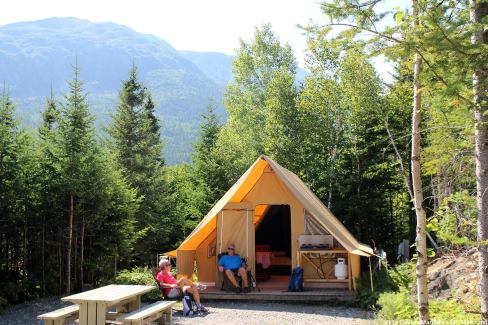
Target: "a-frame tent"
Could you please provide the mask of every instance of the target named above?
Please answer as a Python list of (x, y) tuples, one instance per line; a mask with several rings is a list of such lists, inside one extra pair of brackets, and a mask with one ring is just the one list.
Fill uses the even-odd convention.
[[(291, 267), (297, 266), (299, 246), (298, 237), (307, 231), (307, 218), (327, 233), (334, 237), (335, 243), (347, 252), (351, 281), (350, 286), (356, 287), (356, 280), (359, 276), (360, 270), (360, 256), (370, 256), (374, 253), (369, 246), (358, 242), (355, 238), (332, 213), (295, 174), (280, 165), (265, 155), (259, 157), (215, 205), (176, 250), (178, 274), (191, 275), (194, 270), (195, 259), (199, 281), (206, 282), (219, 282), (219, 273), (216, 267), (217, 263), (216, 256), (225, 249), (230, 242), (236, 244), (238, 253), (242, 256), (247, 257), (250, 266), (254, 271), (255, 259), (255, 227), (266, 213), (268, 207), (274, 205), (286, 205), (290, 206), (291, 222)], [(305, 274), (315, 272), (313, 265), (301, 265), (305, 270)]]

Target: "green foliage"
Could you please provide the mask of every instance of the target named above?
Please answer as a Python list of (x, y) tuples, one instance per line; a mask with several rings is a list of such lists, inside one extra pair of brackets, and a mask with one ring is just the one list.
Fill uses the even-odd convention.
[(4, 308), (8, 305), (8, 299), (0, 295), (0, 312), (2, 312)]
[(198, 140), (194, 145), (194, 150), (192, 155), (195, 198), (196, 207), (199, 211), (198, 216), (204, 216), (231, 186), (223, 173), (223, 163), (222, 159), (216, 152), (218, 137), (222, 127), (218, 117), (215, 112), (215, 107), (212, 99), (207, 107), (207, 112), (202, 115), (203, 121), (200, 127), (200, 131)]
[[(142, 285), (148, 285), (155, 286), (155, 281), (152, 275), (151, 270), (147, 267), (135, 267), (133, 268), (120, 271), (115, 278), (114, 282), (117, 284)], [(161, 299), (158, 289), (155, 289), (143, 296), (143, 301), (151, 302), (152, 301), (156, 301)]]
[(170, 213), (166, 207), (165, 196), (160, 194), (166, 190), (164, 170), (164, 160), (162, 156), (163, 145), (160, 136), (160, 129), (159, 122), (155, 114), (155, 106), (150, 93), (138, 79), (136, 66), (133, 66), (129, 73), (128, 79), (123, 81), (121, 90), (119, 94), (119, 103), (116, 109), (111, 125), (107, 130), (110, 137), (110, 145), (119, 167), (130, 185), (135, 189), (140, 200), (140, 205), (135, 214), (136, 219), (135, 230), (138, 235), (135, 245), (138, 253), (134, 257), (137, 263), (143, 265), (148, 265), (154, 256), (162, 249), (169, 248), (170, 237), (175, 226), (169, 217)]
[[(275, 119), (285, 119), (292, 107), (294, 88), (294, 79), (297, 65), (290, 45), (282, 45), (279, 40), (274, 34), (269, 23), (256, 28), (252, 41), (248, 43), (242, 40), (233, 64), (233, 70), (235, 82), (227, 86), (224, 98), (224, 105), (229, 114), (228, 121), (223, 127), (217, 140), (216, 153), (222, 160), (222, 171), (231, 185), (260, 154), (267, 154), (274, 155), (273, 148), (284, 147), (279, 141), (283, 141), (282, 137), (275, 139), (269, 138), (276, 130), (285, 136), (294, 133), (288, 130), (283, 134), (281, 123), (277, 125)], [(289, 129), (295, 124), (288, 124)], [(281, 105), (287, 105), (283, 109)], [(286, 94), (286, 98), (281, 95)]]
[(361, 308), (376, 309), (381, 305), (379, 300), (384, 293), (394, 293), (400, 291), (410, 292), (411, 289), (414, 283), (415, 273), (415, 264), (411, 262), (387, 268), (382, 266), (381, 271), (373, 273), (373, 281), (374, 289), (372, 292), (371, 289), (370, 278), (369, 273), (363, 272), (359, 280), (358, 291), (356, 298), (356, 302)]
[[(378, 303), (379, 309), (376, 314), (377, 318), (381, 320), (394, 321), (416, 321), (418, 318), (415, 301), (408, 291), (402, 290), (399, 292), (389, 292), (383, 293), (379, 296)], [(477, 323), (481, 320), (479, 315), (465, 313), (465, 307), (463, 303), (460, 303), (453, 300), (434, 300), (429, 301), (429, 309), (432, 321), (451, 322), (473, 322)]]
[(476, 197), (469, 194), (468, 190), (464, 190), (445, 197), (435, 216), (429, 220), (428, 228), (436, 233), (436, 234), (447, 246), (452, 245), (456, 247), (471, 246), (476, 245), (477, 227), (477, 220)]
[(202, 218), (201, 212), (199, 209), (200, 204), (204, 201), (205, 193), (198, 191), (200, 188), (194, 184), (198, 184), (191, 165), (186, 164), (182, 164), (177, 166), (168, 167), (167, 171), (168, 177), (168, 201), (172, 208), (173, 219), (175, 230), (172, 241), (174, 243), (172, 248), (176, 248), (179, 243), (192, 231)]
[(387, 292), (380, 294), (377, 303), (380, 308), (376, 315), (379, 319), (388, 320), (412, 320), (416, 319), (417, 313), (415, 302), (412, 299), (408, 292), (404, 290), (398, 292)]

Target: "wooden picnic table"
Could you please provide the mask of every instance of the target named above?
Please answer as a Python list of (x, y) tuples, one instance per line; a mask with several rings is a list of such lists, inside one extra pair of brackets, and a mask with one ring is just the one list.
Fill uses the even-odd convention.
[[(131, 312), (140, 308), (140, 302), (141, 296), (155, 289), (155, 286), (135, 285), (110, 285), (62, 298), (63, 301), (69, 301), (79, 305), (79, 325), (104, 325), (107, 319), (114, 319), (123, 312)], [(109, 313), (109, 309), (113, 307), (117, 307), (116, 313)]]

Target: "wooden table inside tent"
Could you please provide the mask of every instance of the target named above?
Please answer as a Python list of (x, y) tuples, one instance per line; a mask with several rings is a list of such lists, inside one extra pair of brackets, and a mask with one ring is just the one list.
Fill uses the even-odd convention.
[[(62, 298), (63, 301), (69, 301), (79, 305), (79, 325), (104, 325), (107, 319), (114, 319), (122, 313), (134, 311), (140, 308), (141, 296), (155, 289), (155, 286), (133, 285), (110, 285)], [(112, 307), (116, 307), (116, 312), (108, 312)]]
[[(350, 291), (352, 288), (352, 274), (349, 256), (348, 251), (344, 249), (330, 249), (326, 250), (297, 250), (297, 260), (298, 266), (303, 267), (303, 261), (305, 260), (315, 267), (316, 271), (320, 276), (317, 278), (310, 278), (304, 277), (304, 282), (341, 283), (347, 283)], [(323, 269), (315, 262), (312, 254), (323, 256), (325, 258), (333, 256), (336, 257), (340, 257), (342, 256), (346, 258), (347, 266), (347, 275), (348, 275), (346, 279), (338, 279), (333, 276), (334, 268), (330, 269), (328, 273), (324, 273)]]

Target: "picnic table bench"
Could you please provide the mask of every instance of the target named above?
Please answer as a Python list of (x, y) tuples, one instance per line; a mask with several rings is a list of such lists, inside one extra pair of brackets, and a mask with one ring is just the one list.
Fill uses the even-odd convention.
[(158, 320), (158, 324), (172, 324), (172, 308), (176, 301), (159, 301), (138, 310), (122, 316), (117, 318), (117, 322), (120, 322), (124, 325), (144, 325), (149, 324), (153, 321)]
[[(134, 311), (139, 309), (142, 295), (151, 291), (156, 288), (154, 286), (134, 285), (109, 285), (62, 298), (63, 301), (69, 301), (79, 305), (79, 325), (105, 325), (106, 319), (114, 319), (120, 316), (120, 314)], [(109, 312), (113, 307), (117, 308), (115, 312)]]
[(79, 311), (79, 305), (73, 305), (66, 307), (53, 311), (40, 315), (36, 318), (43, 320), (44, 325), (63, 325), (71, 321), (78, 319)]

